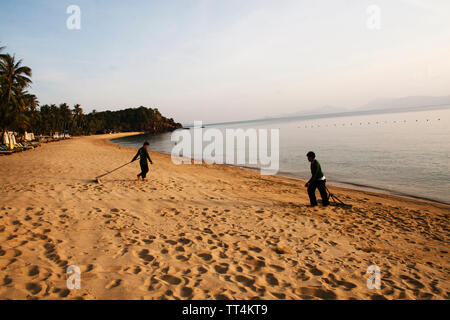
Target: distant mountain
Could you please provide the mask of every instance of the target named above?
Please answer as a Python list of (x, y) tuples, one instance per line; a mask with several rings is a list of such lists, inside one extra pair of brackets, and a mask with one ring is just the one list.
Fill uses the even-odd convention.
[(448, 96), (442, 96), (438, 97), (428, 96), (412, 96), (399, 98), (385, 99), (378, 99), (368, 103), (361, 107), (354, 109), (350, 109), (326, 105), (324, 106), (312, 109), (298, 111), (291, 113), (279, 114), (265, 117), (265, 119), (284, 118), (306, 116), (310, 116), (345, 113), (349, 112), (368, 111), (381, 111), (389, 109), (394, 110), (399, 110), (413, 108), (433, 106), (450, 105), (450, 95)]
[(357, 110), (374, 110), (411, 108), (429, 106), (450, 105), (450, 95), (448, 96), (435, 97), (429, 96), (412, 96), (399, 98), (387, 99), (379, 99), (372, 101)]

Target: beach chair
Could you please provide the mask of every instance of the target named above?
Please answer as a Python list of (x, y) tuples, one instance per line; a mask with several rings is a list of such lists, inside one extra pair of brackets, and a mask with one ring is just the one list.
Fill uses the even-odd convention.
[(13, 153), (14, 153), (14, 151), (9, 149), (8, 147), (4, 145), (0, 145), (0, 155), (9, 155)]
[(24, 142), (26, 141), (22, 142), (22, 145), (27, 148), (30, 149), (34, 149), (35, 147), (32, 143), (28, 142)]
[(14, 153), (14, 151), (10, 150), (0, 150), (0, 155), (10, 155)]
[(16, 143), (15, 148), (18, 147), (18, 148), (22, 148), (24, 150), (28, 150), (33, 148), (29, 146), (27, 146), (22, 142), (20, 143)]

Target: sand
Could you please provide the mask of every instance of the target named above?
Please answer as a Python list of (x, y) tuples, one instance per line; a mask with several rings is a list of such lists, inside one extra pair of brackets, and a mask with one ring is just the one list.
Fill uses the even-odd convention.
[[(112, 145), (107, 140), (121, 135), (74, 138), (70, 140), (46, 144), (34, 150), (0, 158), (0, 299), (328, 299), (449, 299), (449, 205), (397, 196), (333, 187), (332, 191), (340, 198), (354, 207), (348, 209), (335, 206), (310, 208), (303, 182), (276, 176), (261, 176), (258, 172), (220, 165), (173, 165), (168, 155), (151, 153), (154, 164), (150, 170), (148, 182), (137, 182), (138, 161), (102, 179), (102, 184), (93, 183), (93, 178), (130, 160), (135, 153), (134, 149)], [(66, 284), (68, 265), (77, 265), (81, 271), (81, 289), (68, 290)], [(377, 265), (381, 271), (381, 289), (368, 289), (366, 271), (369, 265)]]

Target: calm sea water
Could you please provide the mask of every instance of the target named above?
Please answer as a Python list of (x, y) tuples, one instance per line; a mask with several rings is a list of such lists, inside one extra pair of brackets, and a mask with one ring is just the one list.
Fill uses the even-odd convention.
[[(305, 179), (310, 176), (309, 165), (304, 154), (311, 150), (315, 151), (318, 159), (330, 184), (365, 188), (450, 203), (449, 191), (450, 185), (449, 159), (450, 155), (450, 106), (439, 109), (428, 109), (417, 111), (373, 114), (369, 115), (358, 113), (335, 116), (300, 117), (288, 119), (275, 119), (234, 123), (206, 126), (206, 128), (213, 127), (223, 130), (227, 128), (263, 128), (280, 130), (280, 165), (279, 174), (291, 177)], [(170, 138), (171, 133), (154, 136), (134, 136), (111, 140), (115, 143), (139, 148), (146, 139), (150, 142), (150, 149), (157, 152), (170, 153), (174, 145)]]

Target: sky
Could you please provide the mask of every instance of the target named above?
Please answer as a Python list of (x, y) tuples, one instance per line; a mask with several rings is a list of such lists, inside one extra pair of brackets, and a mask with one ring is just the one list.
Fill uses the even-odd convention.
[[(137, 0), (130, 1), (108, 0), (1, 0), (0, 5), (0, 44), (7, 46), (7, 52), (14, 53), (33, 69), (33, 90), (41, 104), (60, 103), (81, 104), (85, 111), (115, 110), (136, 106), (158, 107), (163, 114), (183, 123), (200, 120), (206, 123), (252, 119), (330, 106), (350, 109), (359, 107), (375, 99), (422, 95), (438, 96), (450, 94), (450, 1), (446, 0), (281, 0), (183, 0), (161, 1)], [(70, 30), (65, 23), (70, 15), (66, 11), (69, 5), (78, 5), (81, 11), (81, 30)]]

